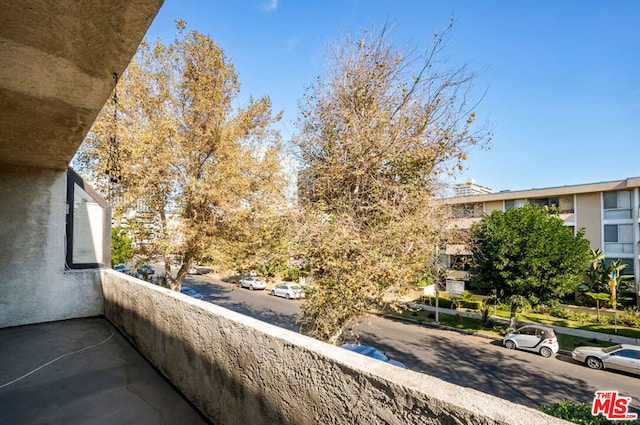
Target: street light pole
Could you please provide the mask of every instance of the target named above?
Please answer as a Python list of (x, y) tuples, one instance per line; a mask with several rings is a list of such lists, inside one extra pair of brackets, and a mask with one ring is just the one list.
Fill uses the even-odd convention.
[(435, 260), (435, 271), (436, 269), (435, 278), (435, 323), (438, 324), (439, 322), (439, 247), (437, 243), (434, 248)]

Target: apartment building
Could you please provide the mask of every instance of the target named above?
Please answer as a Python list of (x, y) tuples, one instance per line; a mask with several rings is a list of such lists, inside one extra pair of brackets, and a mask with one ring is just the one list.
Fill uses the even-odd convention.
[[(605, 253), (608, 260), (620, 259), (628, 265), (624, 273), (633, 274), (637, 289), (640, 278), (639, 250), (640, 246), (640, 176), (622, 180), (516, 191), (503, 191), (496, 193), (477, 194), (466, 196), (457, 196), (445, 199), (446, 203), (451, 206), (454, 216), (450, 226), (468, 230), (473, 223), (479, 221), (486, 212), (488, 214), (495, 210), (503, 211), (529, 203), (557, 208), (566, 226), (576, 230), (585, 228), (585, 236), (591, 243), (591, 248), (600, 249)], [(446, 250), (449, 264), (455, 264), (456, 258), (470, 254), (464, 245), (449, 245)]]

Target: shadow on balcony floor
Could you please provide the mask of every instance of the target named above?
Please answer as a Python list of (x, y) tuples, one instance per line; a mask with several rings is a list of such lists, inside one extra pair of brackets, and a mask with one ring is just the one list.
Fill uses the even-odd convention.
[(105, 318), (88, 318), (0, 329), (0, 420), (0, 424), (203, 424), (208, 423), (122, 336)]

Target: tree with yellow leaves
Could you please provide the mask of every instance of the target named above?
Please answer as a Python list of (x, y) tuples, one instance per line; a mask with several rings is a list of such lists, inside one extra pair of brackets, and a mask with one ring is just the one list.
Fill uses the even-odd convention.
[(386, 26), (379, 30), (364, 31), (356, 37), (348, 37), (328, 47), (328, 75), (317, 79), (300, 103), (299, 135), (294, 139), (304, 167), (300, 174), (301, 211), (298, 238), (293, 245), (299, 258), (307, 265), (315, 286), (303, 306), (302, 331), (320, 339), (336, 342), (347, 327), (372, 308), (377, 308), (384, 299), (394, 303), (433, 263), (434, 246), (446, 238), (446, 214), (434, 200), (441, 190), (444, 177), (453, 175), (460, 170), (470, 148), (485, 145), (490, 135), (487, 127), (475, 125), (474, 104), (469, 103), (474, 75), (463, 66), (449, 70), (441, 60), (447, 32), (436, 34), (430, 46), (424, 51), (398, 49), (391, 41)]
[[(239, 93), (240, 87), (235, 69), (220, 47), (210, 38), (196, 31), (185, 32), (185, 23), (177, 20), (178, 36), (172, 44), (166, 46), (159, 40), (154, 43), (143, 41), (136, 55), (117, 85), (117, 104), (108, 103), (89, 133), (76, 160), (81, 172), (109, 196), (118, 216), (126, 217), (139, 253), (147, 257), (162, 257), (170, 286), (178, 290), (191, 265), (205, 256), (224, 255), (217, 249), (225, 244), (222, 239), (233, 237), (228, 227), (238, 228), (266, 216), (271, 205), (281, 205), (285, 181), (280, 165), (279, 135), (271, 126), (280, 119), (280, 114), (274, 114), (268, 97), (250, 98), (245, 108), (235, 108), (233, 103)], [(113, 183), (113, 173), (105, 177), (105, 170), (110, 170), (110, 162), (117, 162), (119, 174)], [(117, 136), (117, 154), (115, 159), (112, 144), (105, 142)], [(171, 263), (178, 264), (177, 274), (173, 277), (170, 269)]]

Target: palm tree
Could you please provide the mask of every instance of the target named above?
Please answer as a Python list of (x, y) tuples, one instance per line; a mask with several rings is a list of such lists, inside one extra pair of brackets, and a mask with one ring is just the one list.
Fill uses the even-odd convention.
[(622, 271), (628, 266), (619, 259), (611, 261), (608, 265), (605, 262), (606, 254), (599, 249), (594, 250), (590, 250), (590, 260), (588, 269), (586, 274), (587, 278), (585, 282), (586, 290), (584, 294), (594, 300), (596, 305), (596, 309), (597, 321), (600, 322), (600, 315), (599, 313), (601, 302), (612, 302), (609, 283), (614, 275), (618, 278), (618, 289), (624, 289), (628, 285), (630, 276), (622, 275)]

